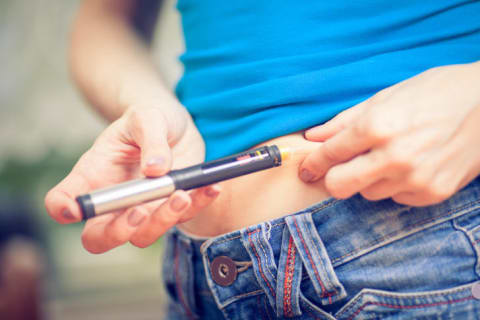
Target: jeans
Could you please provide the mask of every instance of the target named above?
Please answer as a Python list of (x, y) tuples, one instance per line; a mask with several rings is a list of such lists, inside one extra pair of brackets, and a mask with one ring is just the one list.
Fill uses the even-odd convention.
[(272, 319), (279, 318), (314, 319), (480, 319), (480, 177), (464, 188), (442, 204), (425, 207), (411, 207), (397, 204), (390, 200), (372, 202), (358, 196), (343, 200), (328, 199), (299, 212), (213, 238), (205, 239), (190, 237), (174, 228), (166, 235), (167, 243), (163, 264), (163, 276), (169, 301), (167, 319)]

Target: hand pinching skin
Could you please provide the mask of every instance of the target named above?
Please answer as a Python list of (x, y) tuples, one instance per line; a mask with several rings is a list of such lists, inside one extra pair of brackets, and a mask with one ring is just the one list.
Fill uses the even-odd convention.
[(416, 206), (423, 206), (438, 203), (448, 198), (475, 178), (480, 172), (480, 91), (476, 85), (480, 77), (480, 63), (457, 65), (435, 68), (384, 90), (358, 105), (341, 113), (325, 124), (306, 131), (305, 136), (307, 140), (324, 142), (305, 159), (300, 167), (299, 177), (307, 183), (325, 177), (326, 188), (336, 198), (347, 198), (359, 192), (367, 199), (376, 200), (391, 198), (398, 203)]

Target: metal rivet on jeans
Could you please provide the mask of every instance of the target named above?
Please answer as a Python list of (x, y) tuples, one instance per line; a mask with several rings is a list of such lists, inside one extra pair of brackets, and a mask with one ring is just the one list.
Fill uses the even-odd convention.
[(480, 301), (480, 282), (476, 282), (475, 285), (474, 283), (471, 289), (472, 295), (475, 299), (479, 299)]
[(231, 284), (236, 280), (237, 274), (237, 268), (235, 262), (230, 258), (226, 256), (219, 256), (214, 258), (210, 266), (210, 269), (213, 281), (219, 285), (223, 286), (227, 286)]

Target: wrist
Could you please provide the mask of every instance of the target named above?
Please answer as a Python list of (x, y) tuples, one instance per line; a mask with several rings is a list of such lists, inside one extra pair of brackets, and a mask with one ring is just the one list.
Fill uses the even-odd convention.
[(126, 81), (122, 81), (117, 94), (117, 104), (122, 113), (132, 106), (153, 106), (164, 105), (172, 106), (178, 103), (178, 101), (172, 92), (165, 88), (164, 84), (157, 78), (146, 77), (145, 75), (140, 76), (133, 73)]

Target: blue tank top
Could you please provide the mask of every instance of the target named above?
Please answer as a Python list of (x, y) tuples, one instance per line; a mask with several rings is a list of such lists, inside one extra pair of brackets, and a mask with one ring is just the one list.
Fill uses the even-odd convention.
[(383, 89), (435, 66), (480, 61), (480, 1), (440, 0), (373, 0), (351, 1), (247, 0), (235, 1), (213, 0), (178, 0), (177, 6), (181, 14), (186, 50), (180, 58), (185, 67), (183, 76), (176, 87), (177, 96), (190, 112), (206, 143), (207, 161), (243, 150), (267, 140), (323, 123), (345, 109), (355, 105)]

